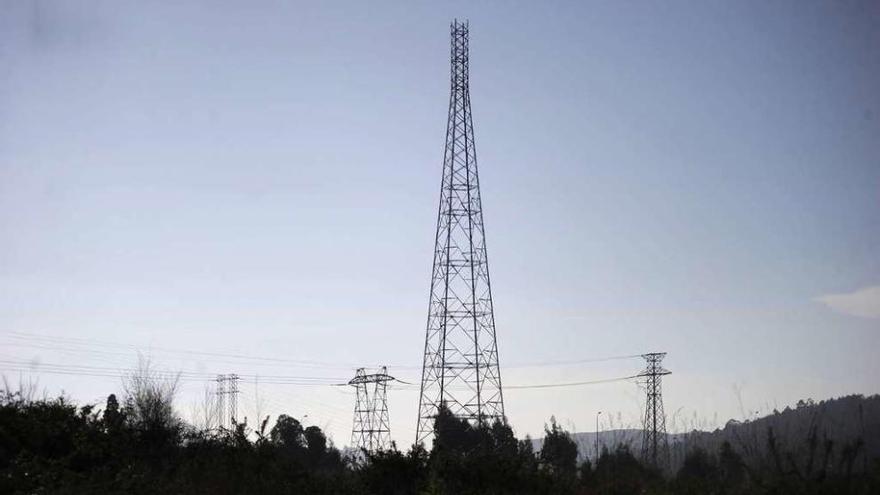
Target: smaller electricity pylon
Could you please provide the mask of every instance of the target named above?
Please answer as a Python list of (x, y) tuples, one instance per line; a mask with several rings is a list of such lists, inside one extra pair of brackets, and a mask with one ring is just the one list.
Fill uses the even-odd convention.
[(657, 461), (665, 461), (669, 453), (662, 396), (661, 380), (662, 376), (672, 373), (663, 368), (661, 363), (666, 353), (661, 353), (650, 353), (642, 355), (647, 364), (645, 370), (636, 376), (644, 379), (647, 395), (643, 425), (642, 450), (642, 458), (653, 467), (662, 467)]
[(216, 376), (215, 408), (218, 428), (234, 429), (237, 418), (237, 412), (239, 388), (238, 386), (239, 376), (235, 374), (221, 374)]
[(387, 382), (395, 380), (395, 378), (387, 374), (387, 367), (381, 367), (378, 373), (367, 374), (364, 368), (358, 368), (355, 377), (347, 383), (356, 388), (356, 400), (351, 441), (351, 446), (361, 451), (372, 453), (390, 448), (390, 426), (386, 396)]

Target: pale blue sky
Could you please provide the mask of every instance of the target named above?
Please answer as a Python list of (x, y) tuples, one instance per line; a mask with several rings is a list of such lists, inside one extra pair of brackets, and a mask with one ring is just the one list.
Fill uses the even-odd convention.
[[(421, 357), (448, 98), (448, 24), (455, 16), (471, 22), (471, 89), (503, 378), (508, 385), (618, 377), (640, 368), (639, 360), (531, 368), (516, 365), (667, 350), (666, 409), (711, 425), (806, 398), (880, 392), (880, 289), (880, 192), (880, 8), (876, 2), (457, 2), (161, 2), (1, 0), (0, 16), (0, 360), (124, 367), (135, 362), (134, 351), (76, 352), (68, 340), (41, 346), (10, 332), (71, 337), (150, 349), (162, 367), (206, 372), (351, 377), (355, 364), (389, 363), (392, 373), (416, 381)], [(622, 424), (638, 422), (641, 393), (634, 384), (622, 384), (506, 393), (507, 414), (519, 434), (538, 434), (550, 414), (579, 429), (592, 429), (596, 410), (619, 411)], [(264, 414), (286, 411), (328, 428), (338, 444), (347, 444), (353, 396), (329, 387), (263, 386)], [(39, 374), (42, 387), (88, 402), (119, 389), (118, 379)], [(338, 368), (306, 368), (166, 353), (155, 348), (191, 349), (337, 363)], [(394, 437), (407, 444), (414, 435), (418, 394), (401, 388), (390, 399)], [(200, 394), (200, 383), (184, 383), (180, 408), (187, 411)], [(253, 399), (243, 412), (254, 417)]]

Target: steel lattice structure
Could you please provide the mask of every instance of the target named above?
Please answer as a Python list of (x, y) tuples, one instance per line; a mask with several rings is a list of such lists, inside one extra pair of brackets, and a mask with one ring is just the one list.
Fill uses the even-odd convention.
[(661, 380), (663, 376), (672, 373), (662, 367), (662, 361), (666, 354), (667, 353), (649, 353), (642, 356), (646, 361), (646, 369), (637, 376), (644, 378), (647, 395), (643, 424), (642, 457), (653, 466), (659, 467), (658, 461), (664, 461), (669, 452), (665, 421), (665, 414), (663, 406)]
[(455, 21), (451, 25), (451, 87), (442, 180), (427, 323), (416, 443), (426, 440), (433, 431), (433, 422), (440, 404), (445, 404), (455, 416), (479, 423), (504, 420), (504, 408), (479, 185), (469, 90), (469, 57), (468, 24)]
[(238, 386), (239, 376), (235, 374), (219, 374), (216, 379), (215, 406), (217, 422), (217, 426), (220, 428), (234, 429), (237, 418), (238, 401), (239, 387)]
[(388, 449), (390, 445), (390, 426), (386, 396), (387, 382), (394, 380), (392, 376), (388, 375), (386, 367), (382, 367), (378, 373), (366, 374), (365, 369), (360, 367), (357, 371), (356, 376), (348, 383), (356, 388), (356, 403), (355, 407), (351, 441), (351, 446), (370, 453)]

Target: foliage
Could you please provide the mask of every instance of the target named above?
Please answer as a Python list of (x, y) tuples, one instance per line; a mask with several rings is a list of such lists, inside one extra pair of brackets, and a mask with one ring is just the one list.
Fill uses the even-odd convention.
[(577, 461), (578, 451), (577, 446), (568, 432), (561, 428), (556, 422), (555, 418), (551, 416), (551, 423), (549, 429), (545, 424), (545, 436), (539, 456), (541, 468), (545, 471), (556, 486), (557, 490), (567, 491), (573, 488), (577, 479)]
[[(394, 445), (387, 451), (368, 453), (356, 460), (344, 459), (318, 426), (305, 427), (292, 416), (280, 415), (271, 427), (267, 416), (253, 432), (245, 421), (228, 430), (196, 429), (181, 422), (173, 412), (173, 382), (155, 383), (163, 377), (131, 381), (123, 401), (110, 394), (101, 410), (92, 405), (78, 406), (63, 398), (35, 400), (23, 391), (0, 393), (0, 494), (62, 493), (297, 494), (412, 495), (419, 494), (759, 494), (880, 493), (880, 459), (866, 455), (867, 449), (859, 439), (840, 443), (827, 439), (816, 427), (798, 444), (783, 443), (773, 428), (765, 430), (760, 463), (746, 461), (742, 450), (729, 441), (712, 450), (696, 446), (688, 452), (676, 474), (666, 477), (642, 464), (627, 448), (605, 449), (595, 463), (577, 464), (577, 447), (570, 434), (551, 419), (540, 452), (533, 452), (531, 439), (519, 440), (505, 422), (475, 425), (455, 417), (445, 406), (440, 408), (435, 423), (436, 439), (430, 451), (417, 444), (404, 453)], [(820, 406), (803, 403), (802, 410)]]

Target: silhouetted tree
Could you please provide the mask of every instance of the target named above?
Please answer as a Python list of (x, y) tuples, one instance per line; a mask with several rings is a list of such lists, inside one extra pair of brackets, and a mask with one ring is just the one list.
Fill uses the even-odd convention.
[(313, 465), (317, 465), (321, 458), (325, 455), (327, 448), (327, 442), (326, 437), (318, 426), (309, 426), (304, 431), (303, 436), (305, 440), (309, 458)]
[(368, 494), (380, 495), (414, 495), (420, 493), (424, 486), (426, 481), (428, 454), (421, 445), (415, 445), (406, 455), (398, 450), (393, 442), (390, 449), (369, 454), (366, 459), (366, 463), (359, 467), (359, 476)]
[(545, 426), (545, 435), (539, 456), (542, 468), (548, 471), (554, 478), (572, 484), (576, 476), (578, 448), (576, 444), (571, 438), (570, 434), (557, 424), (555, 418), (551, 417), (550, 427)]
[(742, 486), (746, 479), (747, 473), (742, 457), (734, 450), (729, 441), (724, 441), (719, 450), (719, 474), (722, 484), (731, 487), (738, 487)]
[[(179, 425), (168, 404), (120, 405), (115, 395), (108, 397), (102, 414), (92, 405), (78, 407), (64, 398), (33, 400), (17, 392), (0, 392), (0, 493), (105, 494), (167, 493), (224, 495), (277, 494), (372, 494), (527, 495), (704, 494), (735, 495), (840, 494), (869, 495), (880, 491), (880, 461), (873, 453), (870, 462), (858, 463), (872, 445), (858, 437), (839, 441), (807, 439), (806, 443), (785, 443), (770, 433), (761, 456), (747, 464), (728, 442), (718, 445), (717, 458), (707, 450), (689, 450), (675, 477), (669, 481), (642, 465), (624, 446), (613, 451), (604, 450), (594, 466), (585, 462), (575, 469), (577, 450), (571, 437), (551, 419), (542, 448), (536, 457), (529, 439), (518, 441), (507, 423), (471, 424), (442, 409), (434, 426), (438, 435), (430, 454), (420, 445), (405, 453), (395, 448), (367, 455), (363, 462), (345, 464), (320, 427), (304, 426), (291, 416), (281, 415), (267, 435), (268, 417), (252, 432), (245, 421), (224, 432)], [(805, 406), (780, 415), (809, 413), (821, 404)], [(149, 434), (171, 432), (162, 442), (149, 441)], [(815, 444), (815, 456), (801, 450)], [(146, 421), (164, 415), (169, 421)]]
[(277, 419), (275, 424), (271, 430), (269, 437), (271, 442), (277, 445), (290, 449), (295, 449), (304, 446), (304, 429), (299, 421), (285, 414), (281, 414)]
[(719, 468), (708, 452), (701, 448), (697, 448), (689, 452), (685, 458), (682, 466), (676, 476), (675, 484), (677, 493), (698, 495), (711, 492), (719, 487)]
[(637, 493), (643, 493), (647, 487), (661, 479), (659, 474), (641, 464), (625, 445), (621, 445), (611, 452), (604, 448), (597, 462), (594, 473), (596, 492), (611, 495), (627, 495)]
[(593, 472), (593, 468), (592, 464), (589, 459), (587, 459), (578, 466), (578, 486), (584, 489), (594, 487), (595, 483)]

